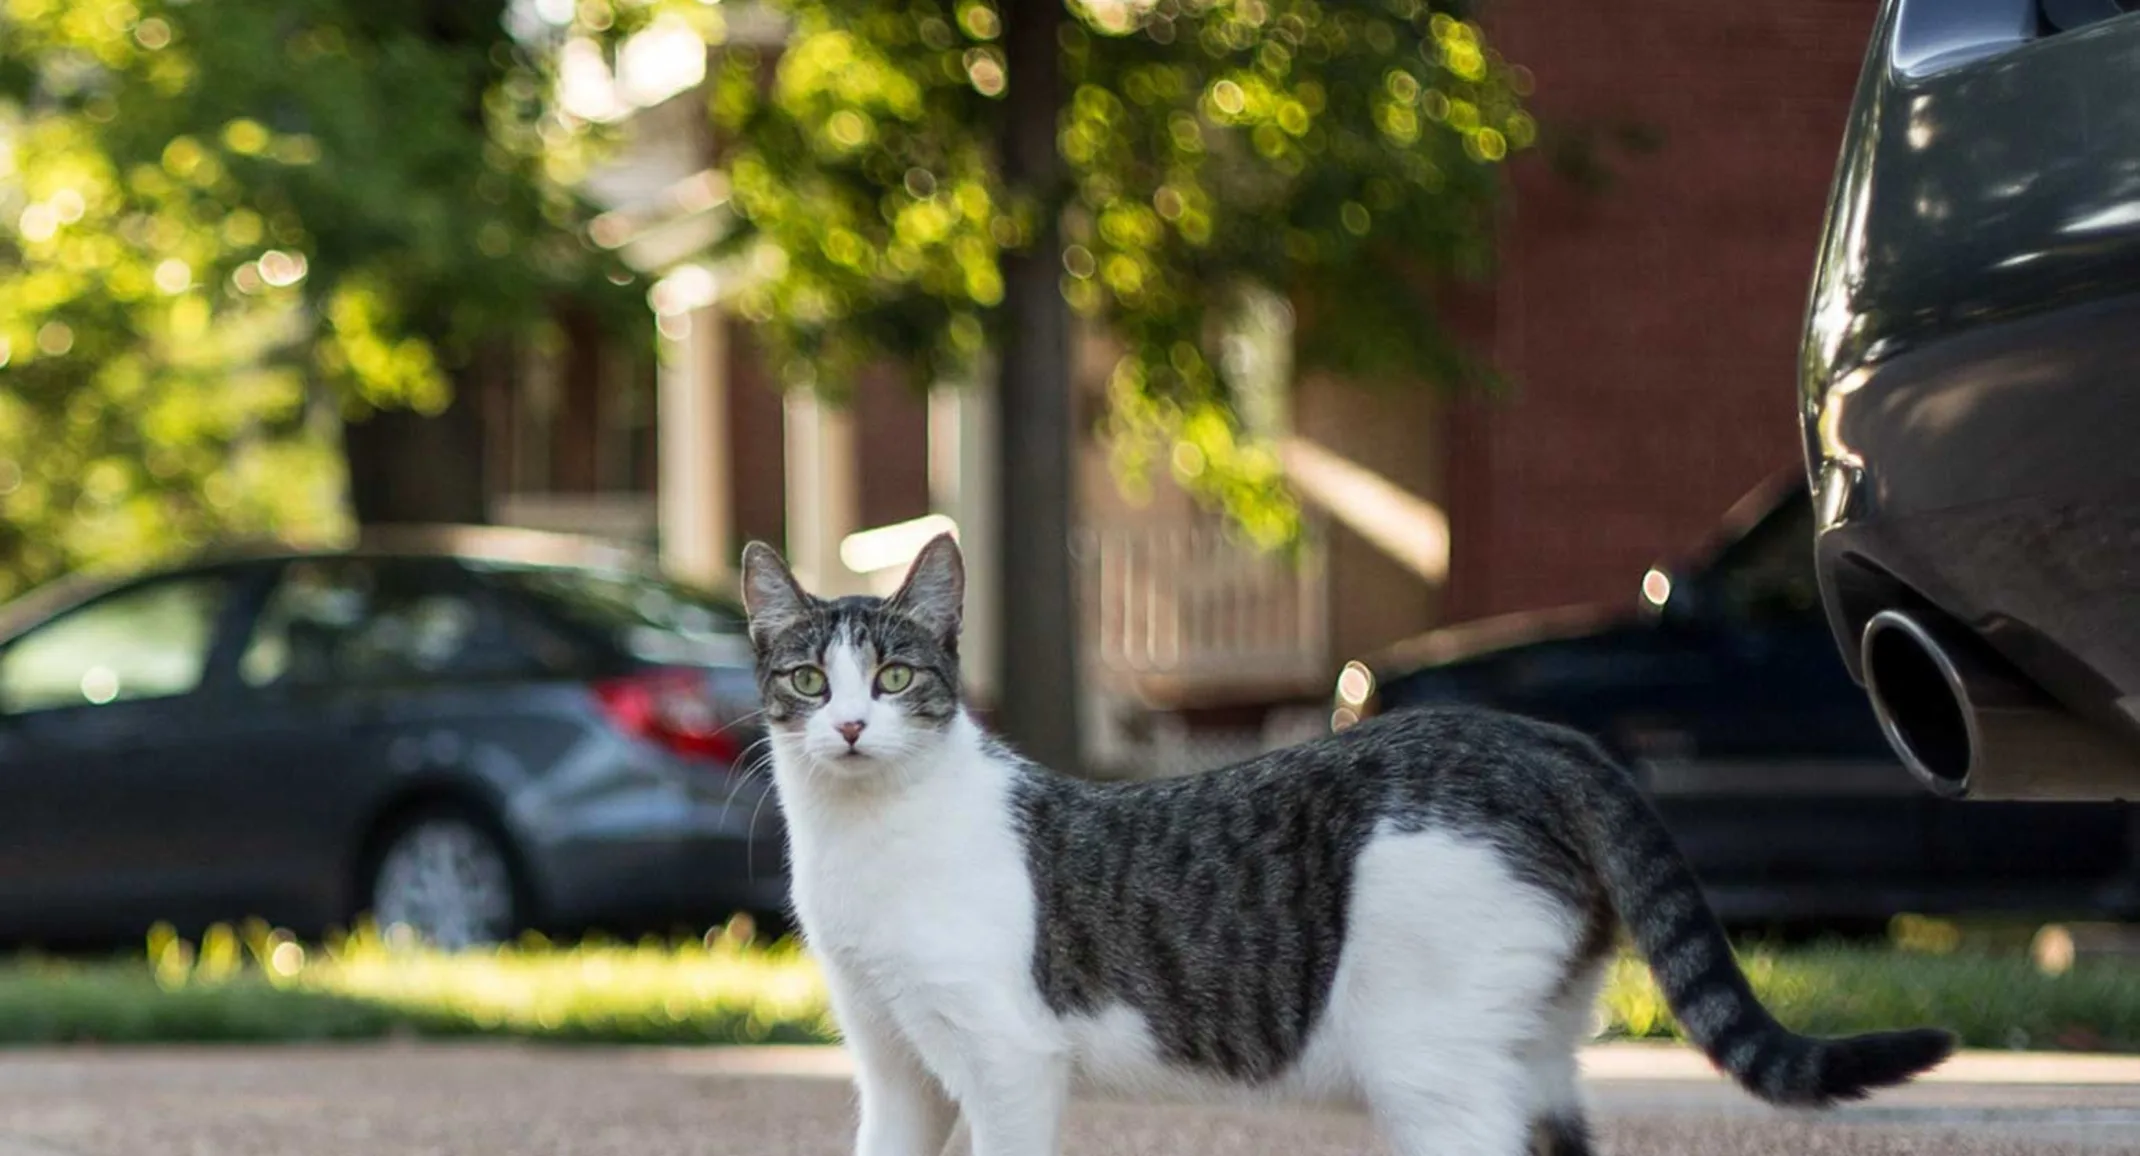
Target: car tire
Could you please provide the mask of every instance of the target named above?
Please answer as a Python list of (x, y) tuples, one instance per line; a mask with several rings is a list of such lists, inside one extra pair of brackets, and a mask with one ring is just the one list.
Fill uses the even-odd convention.
[(407, 936), (438, 950), (455, 951), (494, 945), (508, 940), (521, 929), (528, 915), (522, 883), (506, 842), (494, 826), (459, 808), (430, 808), (398, 820), (377, 843), (362, 884), (368, 913), (390, 939)]

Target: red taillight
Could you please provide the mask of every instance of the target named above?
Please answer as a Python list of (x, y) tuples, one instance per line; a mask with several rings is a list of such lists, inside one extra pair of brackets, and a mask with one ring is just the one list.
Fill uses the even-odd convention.
[(687, 668), (658, 668), (596, 683), (592, 689), (605, 714), (620, 730), (688, 757), (736, 762), (741, 744), (731, 719), (726, 718), (710, 692), (705, 672)]

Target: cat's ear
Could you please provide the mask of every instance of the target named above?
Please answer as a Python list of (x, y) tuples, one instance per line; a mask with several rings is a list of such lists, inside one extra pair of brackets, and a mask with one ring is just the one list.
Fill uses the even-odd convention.
[(742, 591), (753, 641), (758, 642), (777, 634), (793, 625), (805, 615), (811, 603), (810, 597), (798, 584), (788, 566), (776, 550), (760, 541), (751, 541), (742, 554)]
[(889, 601), (890, 606), (922, 624), (934, 634), (947, 642), (956, 638), (960, 631), (965, 580), (962, 555), (953, 536), (946, 532), (934, 538), (920, 550), (902, 585)]

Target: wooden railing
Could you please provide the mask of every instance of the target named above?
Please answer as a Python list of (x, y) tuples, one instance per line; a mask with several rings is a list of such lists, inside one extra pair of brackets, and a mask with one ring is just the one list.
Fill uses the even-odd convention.
[(1143, 698), (1225, 700), (1317, 689), (1328, 676), (1329, 620), (1323, 552), (1313, 535), (1296, 559), (1266, 555), (1229, 537), (1214, 519), (1090, 527), (1079, 538), (1087, 653), (1103, 683)]

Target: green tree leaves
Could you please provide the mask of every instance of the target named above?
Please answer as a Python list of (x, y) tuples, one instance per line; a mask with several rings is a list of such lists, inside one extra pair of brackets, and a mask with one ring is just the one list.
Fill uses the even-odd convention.
[(486, 340), (538, 327), (560, 301), (596, 306), (621, 331), (647, 326), (645, 307), (609, 258), (581, 239), (588, 211), (571, 188), (600, 132), (555, 107), (555, 44), (574, 36), (607, 43), (655, 19), (657, 8), (590, 0), (525, 40), (507, 35), (501, 1), (446, 4), (407, 0), (0, 0), (0, 597), (69, 567), (133, 565), (228, 536), (330, 537), (344, 530), (335, 416), (376, 407), (442, 408), (454, 374)]
[(1483, 380), (1437, 320), (1437, 289), (1490, 271), (1497, 162), (1532, 142), (1536, 127), (1520, 103), (1526, 77), (1493, 52), (1461, 6), (1408, 0), (1087, 0), (1071, 4), (1061, 37), (1073, 93), (1062, 112), (1057, 144), (1072, 179), (1045, 204), (1006, 204), (991, 149), (1004, 85), (998, 12), (988, 0), (782, 0), (795, 34), (766, 86), (766, 60), (731, 54), (713, 106), (732, 142), (735, 203), (747, 226), (730, 241), (747, 275), (737, 303), (769, 344), (788, 383), (836, 389), (862, 363), (890, 356), (929, 381), (968, 374), (1002, 292), (999, 255), (1033, 237), (1036, 213), (1063, 212), (1062, 293), (1121, 342), (1104, 431), (1126, 476), (1161, 467), (1266, 545), (1291, 540), (1298, 516), (1272, 453), (1243, 422), (1238, 387), (1215, 352), (1247, 285), (1279, 291), (1293, 310), (1299, 365), (1364, 379), (1458, 386)]

